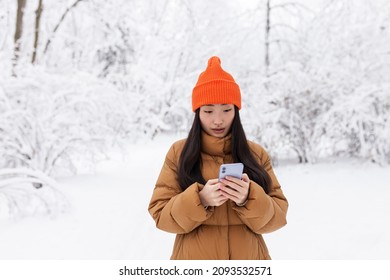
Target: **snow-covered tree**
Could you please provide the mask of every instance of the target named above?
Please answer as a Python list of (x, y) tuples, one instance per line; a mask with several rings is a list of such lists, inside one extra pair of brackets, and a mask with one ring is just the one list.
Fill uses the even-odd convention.
[[(330, 2), (308, 30), (306, 39), (313, 43), (303, 48), (314, 55), (306, 53), (303, 65), (312, 78), (318, 82), (312, 84), (312, 89), (320, 94), (331, 104), (315, 122), (315, 142), (322, 145), (316, 145), (316, 154), (329, 155), (346, 154), (383, 163), (388, 158), (387, 153), (390, 142), (385, 140), (386, 129), (389, 125), (387, 116), (390, 112), (388, 107), (390, 95), (388, 85), (390, 81), (388, 77), (390, 61), (388, 53), (387, 42), (390, 37), (389, 29), (383, 28), (389, 24), (388, 13), (390, 6), (379, 2), (356, 1), (353, 6), (345, 0), (337, 3)], [(344, 143), (343, 149), (339, 143)], [(317, 31), (322, 29), (323, 33)]]
[(366, 85), (356, 88), (352, 94), (353, 98), (349, 95), (342, 97), (327, 113), (322, 116), (317, 128), (319, 133), (317, 150), (328, 155), (334, 155), (351, 156), (360, 158), (381, 164), (386, 164), (390, 163), (390, 125), (389, 121), (390, 105), (390, 84), (378, 86), (374, 84), (370, 85)]
[[(343, 147), (345, 154), (352, 155), (362, 158), (376, 157), (373, 161), (383, 162), (386, 152), (380, 156), (372, 152), (367, 156), (359, 147), (369, 145), (363, 151), (385, 150), (389, 143), (378, 138), (370, 144), (356, 135), (364, 135), (371, 125), (354, 125), (354, 129), (340, 121), (340, 117), (351, 121), (355, 118), (359, 118), (359, 123), (367, 123), (363, 119), (372, 120), (377, 117), (377, 129), (370, 128), (376, 134), (389, 123), (385, 115), (389, 113), (381, 104), (388, 104), (385, 97), (389, 95), (388, 89), (389, 57), (385, 42), (390, 38), (387, 27), (389, 5), (362, 1), (357, 1), (352, 5), (346, 1), (330, 1), (310, 23), (299, 27), (295, 46), (289, 50), (290, 57), (281, 65), (274, 65), (274, 74), (265, 82), (268, 86), (265, 97), (270, 101), (263, 105), (268, 111), (270, 121), (262, 127), (272, 127), (273, 135), (278, 134), (283, 146), (295, 150), (300, 162), (313, 161), (318, 157), (340, 154), (341, 142), (350, 144)], [(355, 105), (356, 100), (372, 100), (364, 105), (373, 108), (384, 108), (374, 115), (347, 113)], [(337, 140), (332, 131), (339, 131)], [(274, 148), (282, 148), (276, 144), (272, 143)], [(378, 142), (383, 149), (377, 149)], [(260, 135), (265, 140), (268, 135)], [(332, 115), (336, 120), (329, 120)], [(334, 127), (329, 127), (330, 122)]]

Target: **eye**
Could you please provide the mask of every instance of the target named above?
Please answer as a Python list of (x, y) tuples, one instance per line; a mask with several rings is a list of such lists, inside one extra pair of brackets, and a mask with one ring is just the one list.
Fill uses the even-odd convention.
[(232, 109), (230, 107), (229, 109), (225, 109), (224, 112), (226, 112), (226, 113), (231, 111)]
[(203, 112), (207, 114), (211, 114), (213, 112), (210, 110), (204, 110)]

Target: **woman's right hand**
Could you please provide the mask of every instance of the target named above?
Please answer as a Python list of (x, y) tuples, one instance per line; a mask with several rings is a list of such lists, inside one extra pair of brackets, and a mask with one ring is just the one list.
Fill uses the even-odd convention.
[(208, 180), (206, 184), (203, 188), (199, 193), (200, 200), (204, 207), (205, 206), (219, 206), (221, 205), (229, 199), (227, 198), (221, 194), (221, 192), (220, 188), (221, 184), (218, 179), (210, 179), (212, 180)]

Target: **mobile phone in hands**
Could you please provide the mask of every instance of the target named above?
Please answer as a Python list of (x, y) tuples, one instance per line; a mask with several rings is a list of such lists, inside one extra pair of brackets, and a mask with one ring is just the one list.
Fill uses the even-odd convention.
[(220, 166), (219, 177), (219, 181), (227, 176), (231, 176), (240, 179), (242, 179), (242, 177), (244, 166), (242, 163), (233, 163), (229, 164), (223, 164)]

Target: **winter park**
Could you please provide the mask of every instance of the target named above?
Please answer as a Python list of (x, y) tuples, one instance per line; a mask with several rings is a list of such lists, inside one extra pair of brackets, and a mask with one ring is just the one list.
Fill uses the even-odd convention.
[(241, 90), (242, 104), (240, 115), (247, 139), (261, 145), (269, 154), (275, 174), (288, 201), (287, 225), (263, 236), (273, 260), (389, 260), (390, 252), (390, 2), (383, 0), (363, 1), (332, 0), (300, 1), (270, 0), (215, 1), (143, 0), (120, 1), (72, 0), (0, 0), (0, 260), (169, 260), (176, 235), (158, 229), (148, 210), (148, 205), (168, 151), (173, 143), (188, 136), (194, 117), (191, 107), (191, 95), (200, 73), (206, 68), (208, 58), (217, 54), (224, 69), (233, 75)]

